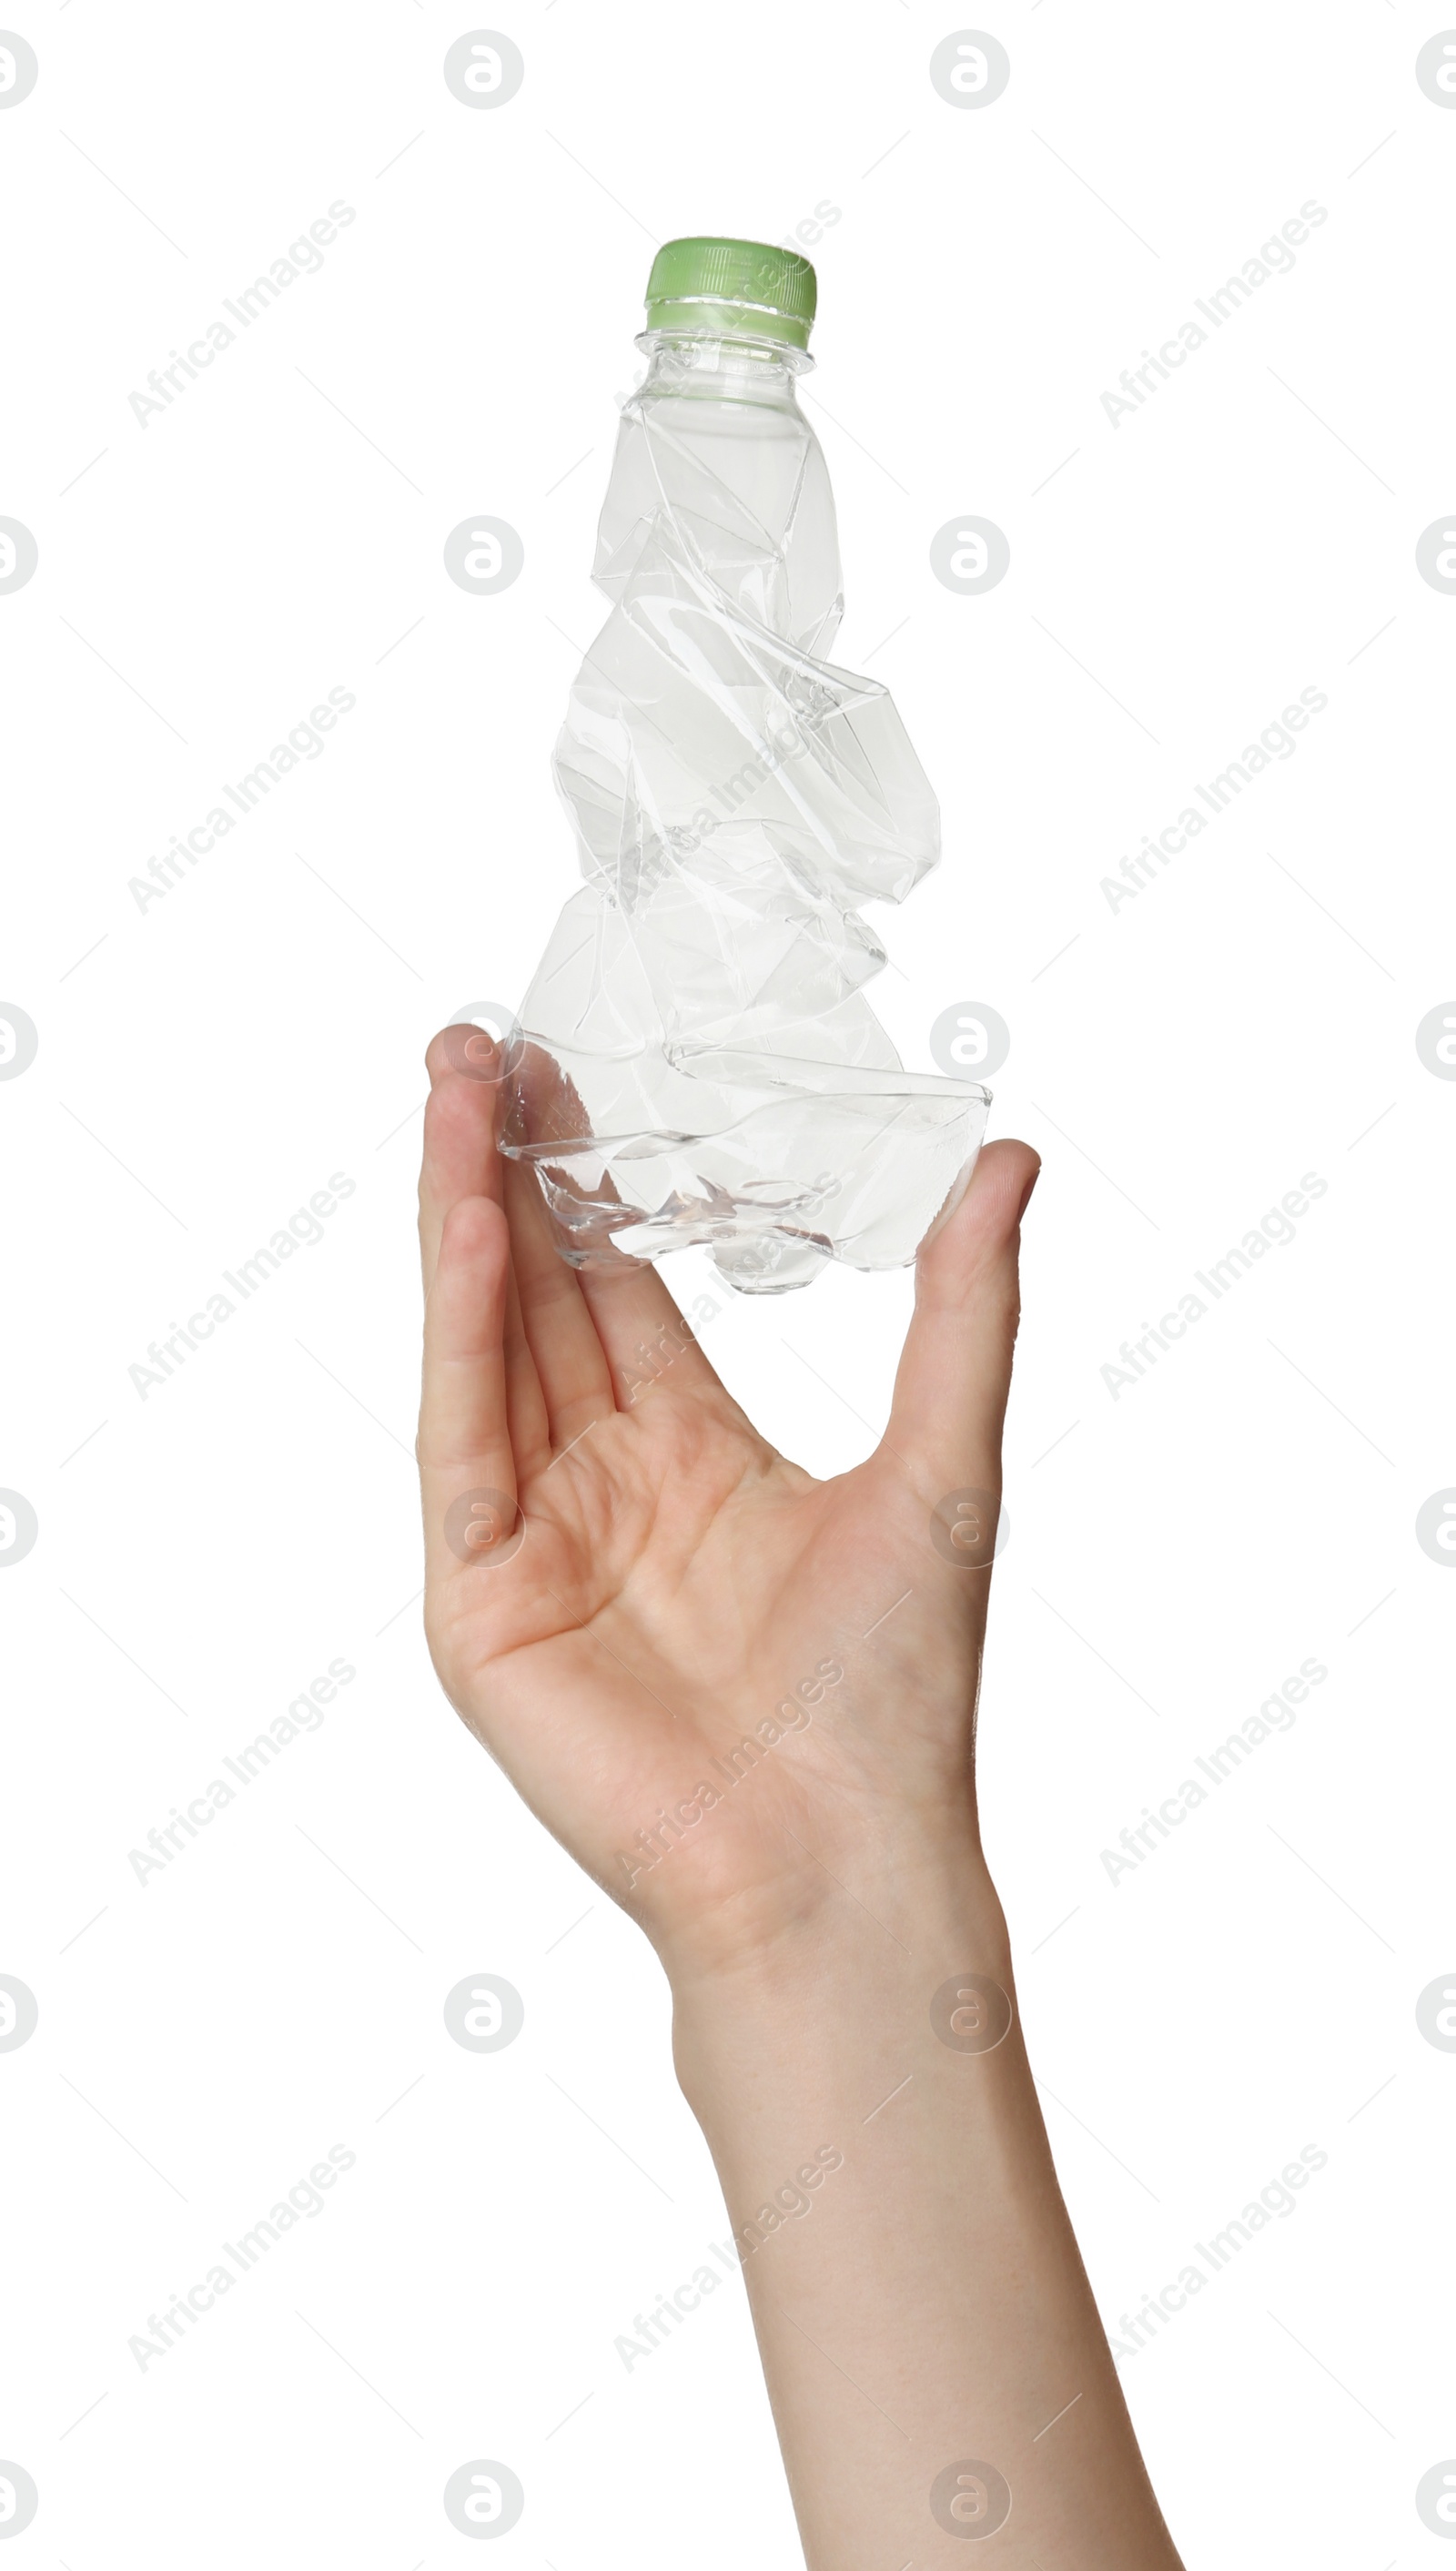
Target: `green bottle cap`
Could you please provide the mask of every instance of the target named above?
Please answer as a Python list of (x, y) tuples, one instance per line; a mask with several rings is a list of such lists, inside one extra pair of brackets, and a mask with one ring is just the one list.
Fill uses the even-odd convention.
[(805, 350), (816, 307), (816, 277), (811, 263), (800, 255), (771, 245), (721, 238), (687, 238), (668, 243), (656, 254), (647, 290), (648, 329), (718, 337), (728, 336), (775, 340)]

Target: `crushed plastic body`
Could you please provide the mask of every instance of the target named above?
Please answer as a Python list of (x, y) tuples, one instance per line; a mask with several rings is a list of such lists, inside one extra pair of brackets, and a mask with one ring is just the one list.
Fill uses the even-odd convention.
[(743, 341), (652, 337), (648, 377), (625, 404), (593, 571), (613, 610), (577, 675), (552, 764), (579, 845), (584, 885), (566, 904), (528, 994), (502, 1147), (536, 1167), (563, 1256), (576, 1266), (708, 1244), (725, 1279), (742, 1291), (779, 1291), (808, 1282), (830, 1258), (867, 1271), (904, 1265), (963, 1190), (985, 1123), (989, 1094), (975, 1083), (906, 1072), (863, 993), (886, 959), (858, 904), (903, 899), (939, 857), (938, 806), (885, 688), (827, 659), (843, 611), (833, 503), (821, 449), (794, 396), (798, 353)]

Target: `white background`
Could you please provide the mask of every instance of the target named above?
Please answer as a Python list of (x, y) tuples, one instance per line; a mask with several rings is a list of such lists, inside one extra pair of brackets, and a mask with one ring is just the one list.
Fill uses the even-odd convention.
[[(443, 1704), (419, 1639), (413, 1191), (425, 1040), (468, 994), (518, 999), (575, 873), (546, 765), (577, 656), (604, 615), (586, 572), (653, 246), (683, 231), (781, 239), (826, 206), (811, 404), (836, 484), (849, 606), (836, 657), (887, 682), (944, 804), (945, 861), (888, 930), (876, 1004), (916, 1069), (942, 1008), (981, 999), (1013, 1030), (991, 1123), (1041, 1149), (983, 1723), (983, 1802), (1059, 2169), (1112, 2330), (1308, 2144), (1328, 2165), (1123, 2371), (1155, 2481), (1190, 2566), (1440, 2564), (1413, 2489), (1456, 2442), (1446, 2331), (1451, 2056), (1418, 2033), (1416, 1995), (1451, 1968), (1448, 1575), (1414, 1540), (1417, 1507), (1456, 1479), (1449, 1387), (1451, 1084), (1418, 1061), (1415, 1025), (1455, 989), (1449, 772), (1456, 603), (1417, 574), (1416, 539), (1452, 503), (1451, 171), (1456, 122), (1416, 86), (1415, 53), (1445, 22), (1398, 0), (1193, 10), (1009, 0), (989, 22), (1012, 58), (1005, 96), (964, 113), (930, 86), (931, 47), (964, 22), (915, 4), (516, 10), (521, 93), (490, 113), (457, 104), (440, 65), (471, 19), (416, 0), (236, 11), (39, 3), (20, 21), (41, 78), (0, 124), (8, 392), (0, 509), (34, 531), (39, 570), (0, 605), (10, 868), (1, 993), (39, 1027), (35, 1064), (0, 1090), (9, 1213), (3, 1481), (34, 1504), (40, 1539), (0, 1580), (10, 1678), (0, 1966), (36, 1992), (39, 2029), (0, 2061), (9, 2157), (1, 2446), (41, 2491), (17, 2564), (449, 2566), (474, 2560), (439, 2496), (461, 2460), (504, 2458), (528, 2495), (499, 2559), (535, 2570), (799, 2559), (739, 2284), (627, 2374), (612, 2343), (726, 2232), (711, 2164), (671, 2075), (666, 1987), (646, 1944), (534, 1823)], [(725, 1310), (711, 1352), (784, 1450), (823, 1472), (863, 1455), (883, 1416), (909, 1282), (832, 1273), (803, 1297)], [(336, 1657), (357, 1671), (324, 1718), (145, 1886), (128, 1856)], [(325, 2202), (145, 2373), (127, 2344), (336, 2143), (357, 2156)], [(144, 427), (127, 399), (338, 199), (355, 211), (321, 263)], [(1169, 1841), (1113, 1883), (1101, 1856), (1308, 1657), (1328, 1680)], [(1189, 850), (1115, 911), (1100, 884), (1308, 687), (1329, 707)], [(128, 884), (336, 687), (357, 706), (244, 823), (145, 910)], [(1311, 198), (1328, 218), (1236, 316), (1115, 428), (1099, 399)], [(1328, 1191), (1185, 1338), (1115, 1399), (1100, 1370), (1310, 1171)], [(144, 1399), (128, 1370), (337, 1172), (355, 1191), (267, 1284)], [(525, 572), (494, 598), (451, 585), (441, 546), (472, 511), (520, 530)], [(451, 2043), (443, 1995), (481, 1970), (520, 1988), (525, 2032), (489, 2057)], [(1011, 572), (980, 598), (936, 583), (930, 539), (967, 511), (1006, 530)]]

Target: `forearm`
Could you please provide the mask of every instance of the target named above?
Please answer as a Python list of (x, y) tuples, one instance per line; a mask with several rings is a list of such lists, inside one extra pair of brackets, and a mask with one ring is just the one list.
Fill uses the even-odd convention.
[[(420, 1440), (431, 1649), (453, 1700), (562, 1839), (640, 1915), (670, 1972), (680, 2075), (721, 2169), (811, 2571), (953, 2571), (965, 2541), (988, 2537), (1008, 2571), (1178, 2571), (1141, 2463), (1059, 2192), (1016, 2019), (1005, 1923), (979, 1854), (968, 1785), (976, 1678), (1017, 1307), (1017, 1240), (1037, 1165), (1021, 1145), (988, 1145), (957, 1208), (923, 1250), (885, 1442), (862, 1467), (819, 1484), (761, 1439), (719, 1379), (650, 1265), (564, 1272), (530, 1171), (496, 1152), (498, 1090), (435, 1042), (420, 1209), (428, 1319)], [(456, 1524), (462, 1503), (489, 1529), (521, 1512), (525, 1530), (490, 1559), (465, 1559)], [(674, 1346), (648, 1400), (622, 1400), (644, 1345)]]
[(809, 2571), (888, 2571), (965, 2562), (964, 2540), (993, 2534), (1011, 2494), (994, 2559), (1018, 2571), (1177, 2571), (1178, 2559), (1146, 2477), (1056, 2179), (1020, 2031), (1004, 1918), (979, 1854), (968, 1845), (855, 1881), (799, 1934), (735, 1973), (676, 1982), (675, 2040), (681, 2081), (713, 2149), (735, 2232)]

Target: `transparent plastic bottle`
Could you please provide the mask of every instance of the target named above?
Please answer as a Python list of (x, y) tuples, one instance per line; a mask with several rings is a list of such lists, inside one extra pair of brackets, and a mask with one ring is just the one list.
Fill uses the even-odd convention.
[(807, 1283), (830, 1257), (869, 1270), (903, 1265), (959, 1197), (984, 1129), (989, 1094), (977, 1084), (906, 1072), (863, 993), (886, 957), (858, 904), (903, 899), (939, 857), (938, 806), (885, 689), (827, 660), (842, 611), (836, 525), (824, 456), (795, 396), (815, 305), (814, 270), (800, 257), (762, 245), (700, 239), (667, 245), (648, 284), (647, 377), (625, 404), (593, 571), (613, 610), (574, 682), (553, 769), (578, 841), (584, 885), (566, 904), (526, 998), (504, 1148), (536, 1166), (564, 1257), (577, 1266), (707, 1243), (724, 1278), (743, 1291), (778, 1291)]

